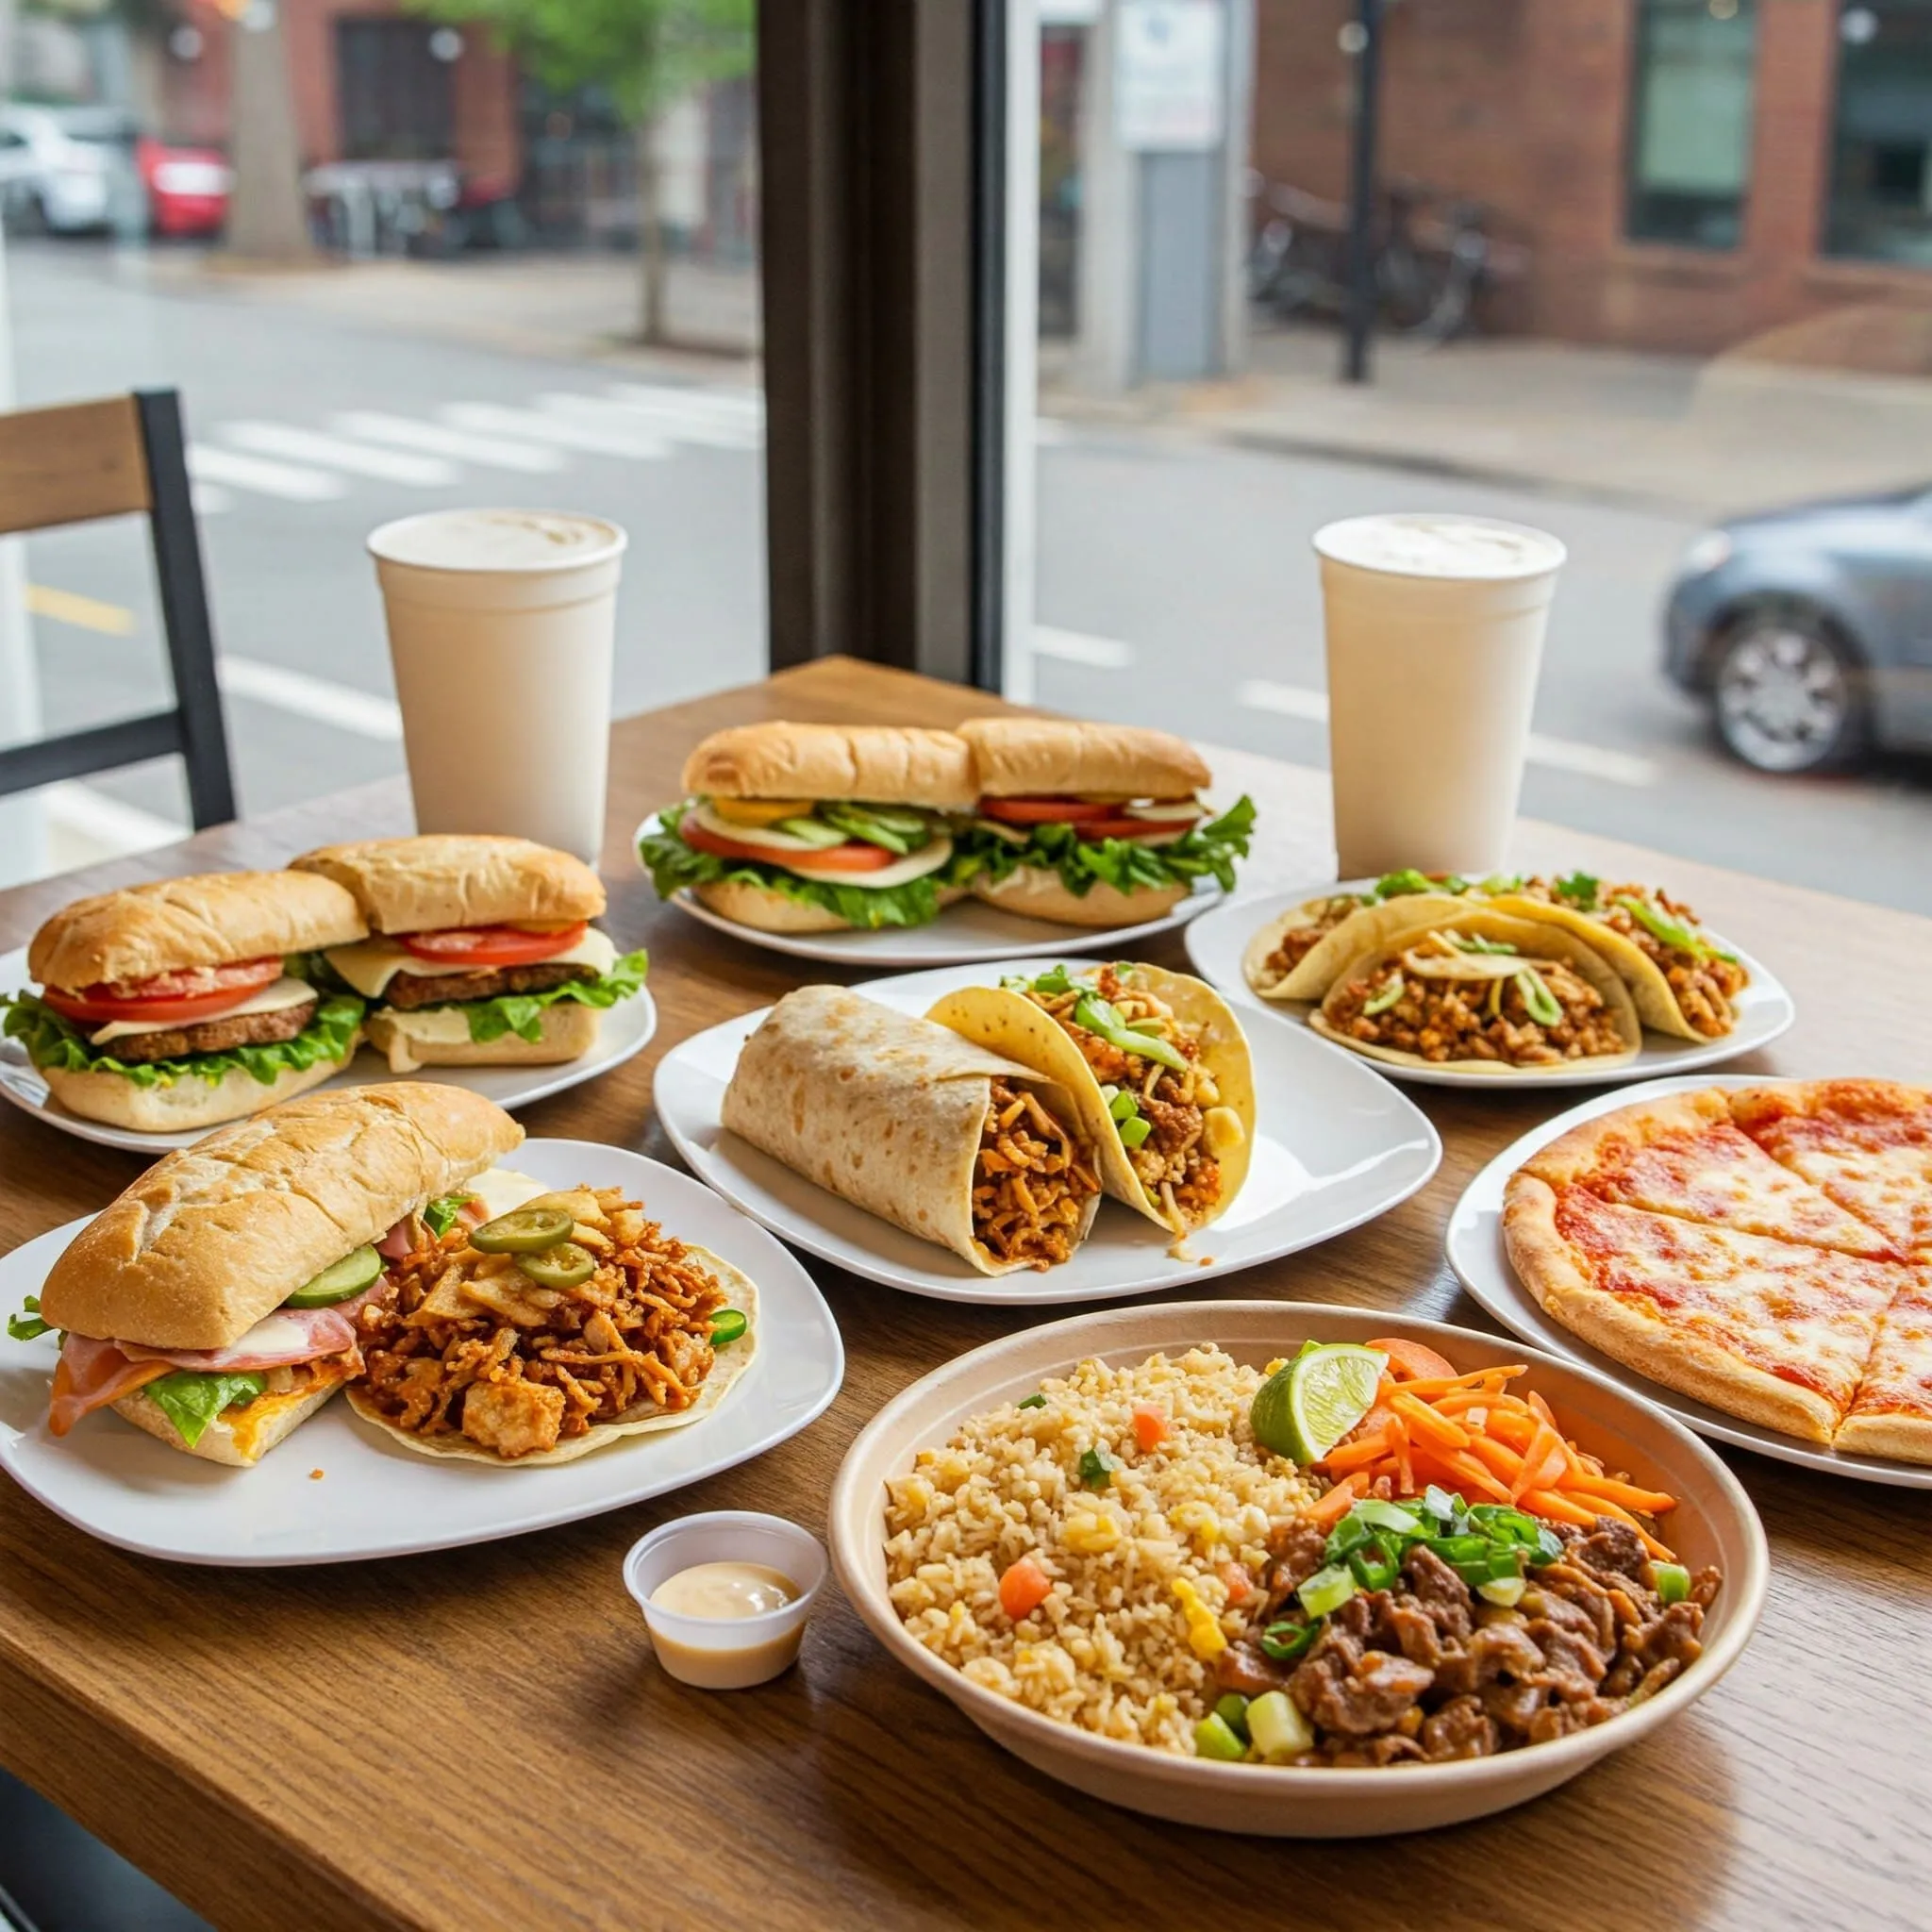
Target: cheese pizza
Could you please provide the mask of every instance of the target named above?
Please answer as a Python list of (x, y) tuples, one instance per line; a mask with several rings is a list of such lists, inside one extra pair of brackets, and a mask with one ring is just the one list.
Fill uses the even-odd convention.
[(1882, 1081), (1826, 1081), (1658, 1095), (1583, 1123), (1538, 1152), (1506, 1184), (1503, 1236), (1515, 1270), (1547, 1313), (1607, 1355), (1713, 1407), (1813, 1442), (1868, 1454), (1932, 1463), (1932, 1093)]

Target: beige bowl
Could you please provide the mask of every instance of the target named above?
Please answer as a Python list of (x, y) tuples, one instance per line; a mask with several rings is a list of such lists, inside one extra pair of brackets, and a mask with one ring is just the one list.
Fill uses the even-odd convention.
[[(1759, 1617), (1769, 1574), (1765, 1536), (1747, 1495), (1717, 1456), (1680, 1424), (1593, 1372), (1484, 1334), (1380, 1312), (1302, 1303), (1225, 1302), (1147, 1306), (1104, 1311), (1027, 1330), (962, 1356), (907, 1389), (875, 1417), (847, 1452), (831, 1497), (828, 1538), (838, 1578), (857, 1610), (890, 1653), (957, 1705), (983, 1731), (1038, 1770), (1108, 1802), (1182, 1824), (1272, 1836), (1319, 1838), (1391, 1834), (1448, 1824), (1498, 1811), (1541, 1794), (1667, 1723), (1712, 1687), (1741, 1652)], [(1484, 1759), (1393, 1768), (1274, 1768), (1183, 1757), (1072, 1728), (978, 1687), (908, 1636), (887, 1595), (883, 1538), (884, 1482), (910, 1468), (916, 1450), (942, 1445), (972, 1414), (1024, 1393), (1092, 1355), (1119, 1366), (1215, 1341), (1238, 1360), (1257, 1364), (1294, 1353), (1304, 1340), (1367, 1341), (1385, 1334), (1424, 1340), (1464, 1369), (1524, 1360), (1573, 1439), (1644, 1486), (1667, 1490), (1680, 1498), (1670, 1530), (1680, 1558), (1692, 1569), (1717, 1563), (1725, 1581), (1705, 1624), (1703, 1657), (1647, 1704), (1585, 1732)]]

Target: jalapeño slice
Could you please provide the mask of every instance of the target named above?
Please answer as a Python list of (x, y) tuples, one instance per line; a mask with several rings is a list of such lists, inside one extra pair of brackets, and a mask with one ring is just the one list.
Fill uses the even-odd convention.
[(536, 1253), (517, 1253), (515, 1265), (517, 1269), (541, 1287), (566, 1291), (587, 1280), (595, 1273), (596, 1262), (588, 1250), (566, 1241)]
[(472, 1244), (480, 1252), (523, 1255), (541, 1253), (567, 1241), (575, 1224), (570, 1214), (562, 1209), (544, 1208), (524, 1208), (489, 1221), (475, 1229), (470, 1237)]

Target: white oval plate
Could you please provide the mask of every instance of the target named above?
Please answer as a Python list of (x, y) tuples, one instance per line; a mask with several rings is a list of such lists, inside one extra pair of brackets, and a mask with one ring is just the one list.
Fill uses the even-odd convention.
[[(1020, 917), (970, 898), (944, 909), (933, 923), (919, 927), (806, 934), (766, 932), (725, 919), (702, 904), (688, 888), (675, 893), (672, 902), (681, 910), (723, 934), (786, 955), (852, 968), (926, 968), (991, 962), (1079, 947), (1118, 958), (1135, 943), (1182, 926), (1225, 898), (1213, 880), (1196, 880), (1192, 895), (1159, 919), (1104, 931)], [(658, 826), (655, 813), (641, 824), (631, 839), (634, 854), (640, 839)]]
[[(718, 1191), (791, 1243), (858, 1274), (924, 1297), (986, 1305), (1036, 1306), (1103, 1301), (1203, 1280), (1279, 1257), (1346, 1231), (1393, 1208), (1425, 1184), (1441, 1160), (1441, 1142), (1431, 1124), (1413, 1105), (1349, 1056), (1307, 1034), (1257, 1027), (1251, 1038), (1258, 1099), (1257, 1144), (1247, 1181), (1226, 1215), (1190, 1239), (1185, 1256), (1175, 1258), (1166, 1231), (1121, 1203), (1105, 1199), (1087, 1240), (1068, 1262), (1045, 1271), (985, 1277), (957, 1257), (838, 1198), (722, 1128), (721, 1100), (743, 1043), (770, 1008), (741, 1016), (684, 1041), (658, 1063), (653, 1091), (658, 1117), (685, 1161)], [(941, 994), (962, 986), (996, 984), (1002, 971), (1038, 963), (1012, 959), (991, 967), (956, 968), (867, 982), (863, 996), (921, 1017)], [(1074, 972), (1098, 962), (1069, 958)]]
[[(1732, 1032), (1719, 1041), (1686, 1041), (1646, 1030), (1636, 1058), (1595, 1071), (1574, 1067), (1487, 1073), (1426, 1066), (1397, 1066), (1357, 1055), (1364, 1064), (1391, 1079), (1421, 1084), (1491, 1090), (1527, 1086), (1544, 1088), (1600, 1086), (1679, 1074), (1736, 1058), (1777, 1040), (1795, 1022), (1795, 1007), (1787, 990), (1758, 960), (1738, 951), (1752, 981), (1737, 1001), (1738, 1022)], [(1328, 893), (1364, 891), (1373, 881), (1317, 882), (1294, 891), (1228, 900), (1190, 927), (1184, 943), (1195, 969), (1236, 1005), (1272, 1014), (1305, 1030), (1311, 1003), (1263, 1001), (1247, 983), (1241, 958), (1255, 932), (1290, 908)]]
[[(629, 1152), (582, 1141), (527, 1141), (506, 1163), (551, 1186), (623, 1187), (675, 1237), (708, 1247), (750, 1275), (759, 1291), (758, 1357), (715, 1411), (688, 1427), (622, 1440), (571, 1463), (531, 1469), (434, 1459), (394, 1443), (337, 1399), (250, 1470), (223, 1467), (172, 1450), (108, 1411), (92, 1416), (58, 1441), (44, 1426), (49, 1383), (58, 1356), (51, 1334), (25, 1345), (0, 1341), (0, 1468), (58, 1515), (101, 1540), (142, 1555), (198, 1564), (248, 1567), (316, 1564), (413, 1554), (510, 1537), (615, 1509), (693, 1483), (762, 1454), (811, 1424), (830, 1403), (843, 1380), (843, 1347), (831, 1313), (805, 1271), (774, 1240), (685, 1174)], [(87, 1223), (76, 1220), (0, 1257), (0, 1307), (10, 1312), (39, 1288), (53, 1260)]]
[(1504, 1191), (1508, 1176), (1541, 1148), (1578, 1123), (1657, 1095), (1706, 1087), (1739, 1087), (1773, 1084), (1760, 1075), (1670, 1078), (1596, 1096), (1537, 1126), (1497, 1156), (1468, 1186), (1451, 1215), (1446, 1239), (1447, 1260), (1463, 1286), (1487, 1311), (1520, 1340), (1597, 1372), (1669, 1412), (1704, 1436), (1833, 1475), (1914, 1489), (1932, 1489), (1932, 1468), (1824, 1449), (1730, 1415), (1663, 1386), (1594, 1349), (1547, 1316), (1510, 1266), (1501, 1235)]
[[(332, 1091), (377, 1082), (418, 1079), (465, 1088), (512, 1110), (599, 1076), (641, 1053), (657, 1030), (658, 1011), (647, 989), (602, 1012), (598, 1042), (579, 1059), (554, 1065), (428, 1067), (408, 1075), (390, 1073), (385, 1058), (365, 1042), (343, 1070), (313, 1091)], [(71, 1113), (51, 1097), (46, 1082), (17, 1041), (0, 1040), (0, 1097), (66, 1133), (97, 1143), (152, 1155), (192, 1144), (212, 1129), (205, 1127), (174, 1132), (144, 1133), (86, 1119)], [(30, 991), (34, 983), (26, 970), (26, 952), (24, 948), (0, 956), (0, 993)]]

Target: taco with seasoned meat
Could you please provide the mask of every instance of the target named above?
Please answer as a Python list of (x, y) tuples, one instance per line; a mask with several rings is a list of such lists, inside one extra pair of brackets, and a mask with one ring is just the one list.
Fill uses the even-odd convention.
[(1256, 994), (1270, 1001), (1320, 1000), (1345, 964), (1397, 931), (1436, 919), (1453, 917), (1483, 888), (1454, 874), (1427, 874), (1409, 869), (1388, 874), (1362, 891), (1337, 891), (1290, 908), (1253, 935), (1243, 954), (1243, 974)]
[(1642, 1030), (1631, 992), (1605, 957), (1582, 938), (1555, 923), (1465, 908), (1452, 917), (1416, 925), (1388, 937), (1346, 963), (1309, 1019), (1312, 1028), (1345, 1047), (1387, 1063), (1500, 1074), (1606, 1068), (1636, 1057)]
[(926, 1016), (1067, 1088), (1095, 1141), (1105, 1190), (1179, 1237), (1220, 1217), (1238, 1194), (1250, 1163), (1256, 1129), (1256, 1086), (1248, 1043), (1231, 1008), (1205, 981), (1148, 965), (1122, 963), (1074, 974), (1060, 965), (1034, 975), (1010, 975), (998, 987), (963, 988), (940, 999)]

